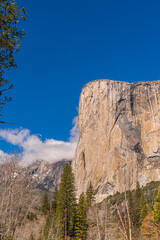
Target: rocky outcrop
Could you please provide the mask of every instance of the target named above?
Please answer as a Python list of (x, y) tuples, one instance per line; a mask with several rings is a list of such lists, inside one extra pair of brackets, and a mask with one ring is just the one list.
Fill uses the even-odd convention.
[(54, 188), (59, 185), (60, 181), (61, 175), (66, 164), (71, 164), (71, 161), (64, 160), (54, 163), (48, 163), (44, 161), (37, 161), (26, 168), (22, 168), (22, 172), (24, 172), (25, 171), (29, 177), (33, 180), (34, 186), (34, 187), (39, 188), (42, 190), (53, 192)]
[(78, 191), (78, 195), (87, 188), (88, 183), (91, 181), (97, 193), (97, 200), (101, 200), (108, 195), (116, 193), (117, 191), (122, 192), (126, 189), (131, 189), (135, 188), (136, 182), (139, 181), (140, 185), (146, 185), (148, 182), (160, 180), (160, 80), (157, 81), (132, 83), (108, 80), (103, 79), (90, 82), (83, 88), (80, 96), (79, 107), (78, 125), (79, 129), (79, 141), (72, 165), (75, 174), (77, 187)]

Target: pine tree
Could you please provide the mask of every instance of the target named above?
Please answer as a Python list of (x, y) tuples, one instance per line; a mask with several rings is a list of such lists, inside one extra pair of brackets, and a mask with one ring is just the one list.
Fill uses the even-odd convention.
[(45, 192), (43, 198), (41, 208), (41, 210), (43, 214), (47, 214), (49, 212), (50, 208), (50, 206), (47, 192)]
[(134, 223), (134, 202), (133, 195), (131, 191), (129, 191), (128, 198), (129, 209), (129, 213), (131, 218), (132, 223)]
[(54, 214), (56, 212), (57, 204), (58, 192), (58, 188), (57, 185), (54, 189), (53, 193), (52, 204), (52, 208)]
[(58, 195), (57, 202), (57, 224), (59, 227), (59, 235), (60, 239), (67, 239), (67, 236), (71, 236), (70, 237), (74, 236), (75, 215), (76, 205), (75, 185), (74, 175), (73, 175), (71, 166), (67, 164), (65, 167), (61, 177), (61, 181), (60, 182)]
[(137, 183), (136, 190), (134, 196), (134, 210), (133, 208), (134, 216), (134, 225), (138, 228), (140, 227), (142, 219), (139, 218), (143, 215), (141, 215), (141, 211), (145, 205), (144, 194), (142, 188), (141, 189), (138, 181)]
[(86, 237), (87, 223), (86, 210), (87, 210), (86, 206), (86, 202), (84, 193), (83, 192), (80, 196), (79, 202), (77, 206), (76, 217), (75, 231), (75, 235), (76, 239), (80, 239), (78, 238), (85, 239)]
[(139, 223), (141, 224), (144, 218), (148, 215), (149, 211), (149, 209), (147, 205), (145, 203), (141, 210), (140, 214), (140, 218)]
[(87, 189), (86, 194), (86, 200), (87, 208), (88, 208), (92, 205), (95, 200), (95, 194), (92, 183), (91, 184), (91, 180), (90, 182)]
[(160, 221), (160, 185), (158, 188), (158, 192), (154, 200), (153, 213), (152, 211), (153, 217), (153, 221), (155, 225), (159, 225)]
[(46, 221), (46, 222), (44, 226), (43, 233), (43, 239), (48, 239), (49, 234), (53, 227), (54, 218), (53, 217), (52, 213), (51, 213), (47, 216)]
[[(58, 187), (55, 187), (54, 192), (53, 190), (53, 195), (51, 208), (50, 212), (47, 217), (46, 220), (46, 222), (44, 226), (43, 232), (42, 236), (43, 234), (43, 240), (48, 239), (49, 235), (57, 231), (55, 231), (56, 224), (55, 220), (56, 216), (57, 200), (58, 194)], [(43, 211), (47, 213), (48, 211), (48, 206), (46, 210), (47, 211)]]

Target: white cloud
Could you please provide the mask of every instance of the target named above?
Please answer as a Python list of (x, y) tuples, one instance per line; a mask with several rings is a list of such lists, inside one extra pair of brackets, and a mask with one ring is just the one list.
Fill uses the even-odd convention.
[[(72, 160), (74, 155), (78, 140), (78, 124), (77, 117), (75, 117), (73, 121), (73, 127), (70, 131), (70, 135), (71, 135), (68, 142), (53, 140), (55, 139), (47, 139), (44, 141), (41, 140), (40, 136), (36, 135), (31, 135), (29, 130), (27, 129), (6, 129), (0, 130), (0, 137), (6, 141), (14, 145), (17, 145), (22, 148), (22, 162), (24, 165), (28, 165), (36, 161), (37, 160), (43, 160), (52, 163), (65, 159), (68, 160)], [(2, 151), (0, 151), (0, 159), (2, 154), (3, 159), (6, 154)]]
[(1, 150), (0, 151), (0, 164), (4, 163), (4, 162), (10, 158), (10, 155), (6, 153)]
[(1, 149), (0, 151), (0, 164), (1, 164), (6, 160), (7, 156), (6, 152), (5, 154)]
[(53, 139), (45, 140), (43, 143), (37, 136), (33, 135), (32, 135), (23, 143), (22, 148), (23, 146), (22, 161), (25, 163), (31, 163), (37, 160), (42, 160), (46, 161), (50, 163), (56, 162), (64, 159), (69, 160), (70, 160), (73, 158), (77, 144), (75, 142), (73, 143), (69, 142), (57, 141)]
[(73, 127), (70, 131), (70, 139), (69, 137), (70, 142), (78, 142), (78, 116), (76, 116), (73, 120), (72, 125), (73, 123)]
[(30, 134), (30, 131), (27, 129), (1, 129), (0, 132), (0, 137), (7, 141), (8, 142), (14, 145), (18, 145), (18, 146), (22, 145), (22, 144), (25, 140)]

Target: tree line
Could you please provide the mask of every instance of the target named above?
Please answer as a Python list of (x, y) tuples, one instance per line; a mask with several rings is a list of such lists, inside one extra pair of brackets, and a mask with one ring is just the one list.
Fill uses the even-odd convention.
[[(59, 186), (55, 188), (53, 193), (49, 193), (45, 192), (42, 198), (42, 191), (35, 188), (35, 179), (30, 178), (27, 173), (22, 171), (16, 162), (10, 161), (0, 166), (0, 174), (0, 240), (14, 240), (19, 239), (19, 236), (26, 240), (103, 240), (114, 240), (119, 239), (136, 240), (159, 239), (160, 219), (160, 191), (159, 182), (152, 182), (142, 189), (138, 182), (135, 190), (119, 193), (109, 196), (100, 203), (96, 203), (95, 198), (95, 193), (91, 181), (89, 184), (85, 193), (82, 193), (78, 199), (76, 199), (76, 192), (74, 175), (70, 165), (66, 165), (62, 174)], [(30, 228), (34, 224), (38, 232), (35, 232), (33, 228)], [(28, 223), (30, 227), (28, 231), (26, 227)]]
[[(88, 239), (92, 240), (123, 239), (131, 240), (140, 239), (159, 239), (159, 234), (158, 230), (160, 226), (160, 186), (154, 200), (152, 197), (148, 199), (143, 188), (141, 188), (138, 182), (135, 190), (126, 192), (122, 194), (118, 193), (113, 196), (110, 196), (101, 203), (97, 204), (95, 201), (95, 194), (91, 181), (89, 184), (86, 193), (83, 192), (80, 196), (77, 204), (76, 199), (76, 193), (74, 176), (70, 165), (66, 165), (63, 172), (60, 183), (59, 188), (56, 187), (52, 197), (51, 203), (50, 203), (46, 192), (44, 195), (41, 208), (42, 213), (47, 214), (46, 223), (42, 232), (42, 235), (39, 240), (49, 239), (48, 240), (76, 239), (83, 240)], [(149, 217), (150, 222), (148, 227), (145, 227)], [(154, 231), (149, 232), (151, 227)]]
[(76, 196), (75, 181), (71, 166), (67, 164), (64, 169), (59, 186), (59, 188), (56, 187), (53, 193), (51, 204), (50, 204), (46, 192), (44, 195), (42, 203), (41, 209), (44, 214), (48, 214), (42, 235), (41, 239), (51, 239), (48, 237), (54, 236), (53, 240), (54, 239), (66, 239), (64, 240), (73, 239), (86, 239), (87, 223), (87, 211), (92, 204), (94, 203), (95, 197), (94, 191), (91, 182), (88, 187), (86, 193), (83, 193), (80, 195), (78, 203), (76, 201)]

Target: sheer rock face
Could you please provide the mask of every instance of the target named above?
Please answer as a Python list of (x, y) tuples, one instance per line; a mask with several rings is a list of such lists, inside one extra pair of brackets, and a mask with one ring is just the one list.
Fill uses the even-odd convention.
[(101, 200), (108, 195), (123, 191), (135, 188), (137, 180), (143, 186), (152, 181), (160, 180), (160, 81), (130, 83), (107, 80), (98, 80), (89, 83), (83, 87), (80, 97), (79, 106), (79, 141), (75, 155), (72, 164), (75, 174), (78, 194), (79, 196), (82, 191), (86, 191), (87, 185), (91, 181), (97, 193), (97, 201)]

